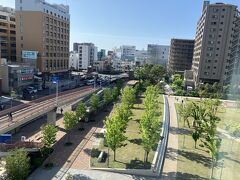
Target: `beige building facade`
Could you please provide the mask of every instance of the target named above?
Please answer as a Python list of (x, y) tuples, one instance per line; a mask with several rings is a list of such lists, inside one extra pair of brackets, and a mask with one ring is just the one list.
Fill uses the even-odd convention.
[(227, 77), (229, 76), (230, 56), (233, 38), (233, 32), (235, 27), (235, 23), (237, 14), (237, 7), (233, 5), (220, 3), (210, 4), (209, 1), (205, 1), (203, 8), (202, 15), (199, 20), (197, 26), (193, 58), (193, 62), (192, 67), (195, 84), (209, 83), (211, 84), (217, 82), (224, 86), (227, 82)]
[(0, 6), (0, 58), (8, 59), (6, 60), (12, 62), (16, 61), (16, 33), (15, 14), (15, 10), (11, 8)]
[(37, 51), (37, 68), (39, 72), (51, 74), (64, 72), (68, 70), (69, 52), (69, 45), (70, 23), (69, 7), (61, 4), (50, 4), (43, 0), (16, 0), (16, 30), (17, 40), (16, 38), (17, 46), (17, 59), (19, 62), (23, 61), (22, 54), (23, 51)]

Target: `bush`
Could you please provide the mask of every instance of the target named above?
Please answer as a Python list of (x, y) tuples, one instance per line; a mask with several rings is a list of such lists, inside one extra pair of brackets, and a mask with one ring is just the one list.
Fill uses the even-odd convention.
[(99, 149), (95, 148), (93, 148), (91, 152), (91, 157), (96, 158), (98, 157), (101, 152)]

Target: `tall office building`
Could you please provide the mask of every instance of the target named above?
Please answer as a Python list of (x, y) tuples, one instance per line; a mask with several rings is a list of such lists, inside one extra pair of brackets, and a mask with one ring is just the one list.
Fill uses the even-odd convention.
[(16, 61), (16, 33), (15, 14), (15, 10), (11, 8), (0, 6), (0, 58), (4, 58), (8, 60), (6, 61)]
[[(16, 23), (17, 61), (23, 61), (22, 55), (29, 51), (33, 51), (37, 52), (36, 65), (39, 71), (45, 74), (51, 74), (56, 73), (60, 74), (68, 70), (69, 50), (70, 19), (69, 10), (69, 6), (60, 4), (50, 4), (44, 0), (16, 0)], [(28, 58), (28, 52), (27, 55), (25, 58)]]
[(149, 44), (148, 45), (148, 49), (147, 47), (148, 55), (148, 62), (146, 63), (153, 64), (159, 64), (165, 67), (166, 67), (169, 54), (169, 49), (170, 47), (165, 45)]
[(121, 60), (126, 61), (134, 61), (135, 59), (136, 46), (134, 46), (124, 45), (120, 47), (121, 56)]
[[(97, 61), (97, 53), (98, 51), (96, 46), (92, 43), (78, 43), (78, 47), (76, 52), (75, 50), (70, 56), (70, 66), (75, 65), (75, 67), (73, 68), (80, 70), (86, 70), (90, 67), (93, 67), (94, 61)], [(79, 61), (77, 62), (72, 62), (74, 61)]]
[(190, 70), (192, 66), (192, 62), (194, 46), (194, 40), (180, 39), (171, 39), (170, 52), (168, 60), (168, 66), (167, 68), (169, 73), (181, 73), (183, 74), (185, 70)]
[(233, 5), (220, 3), (210, 4), (207, 0), (204, 4), (202, 14), (198, 22), (195, 40), (195, 44), (194, 51), (192, 68), (193, 72), (193, 76), (195, 83), (195, 85), (201, 83), (210, 83), (219, 82), (221, 86), (227, 84), (227, 78), (230, 72), (229, 70), (231, 49), (233, 38), (233, 34), (237, 13), (237, 7)]

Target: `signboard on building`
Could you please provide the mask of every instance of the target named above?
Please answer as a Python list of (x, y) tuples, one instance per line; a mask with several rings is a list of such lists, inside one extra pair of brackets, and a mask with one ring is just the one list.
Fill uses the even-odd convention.
[(38, 51), (27, 51), (23, 50), (22, 53), (22, 58), (25, 59), (31, 59), (36, 60), (37, 58)]

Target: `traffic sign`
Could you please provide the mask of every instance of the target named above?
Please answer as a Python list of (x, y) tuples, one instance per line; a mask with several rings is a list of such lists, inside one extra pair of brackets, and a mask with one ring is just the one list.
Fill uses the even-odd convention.
[(56, 84), (57, 82), (58, 84), (59, 78), (58, 76), (52, 76), (52, 82)]

